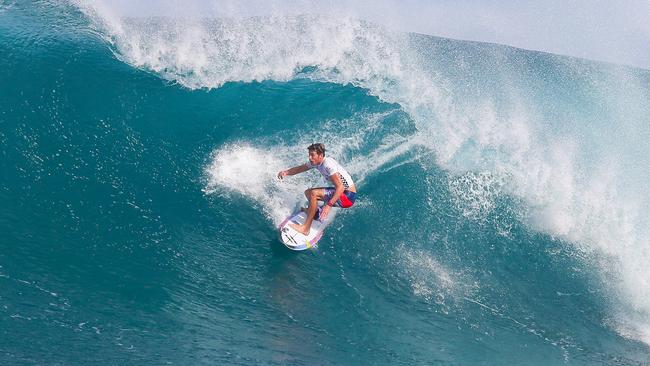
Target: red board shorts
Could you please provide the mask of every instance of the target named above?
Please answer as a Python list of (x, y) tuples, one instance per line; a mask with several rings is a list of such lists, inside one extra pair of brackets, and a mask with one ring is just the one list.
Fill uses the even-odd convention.
[[(336, 207), (347, 208), (352, 207), (355, 201), (356, 197), (356, 192), (345, 190), (341, 195), (334, 206)], [(327, 187), (329, 188), (324, 188), (325, 191), (323, 199), (326, 203), (330, 201), (336, 190), (332, 187)]]

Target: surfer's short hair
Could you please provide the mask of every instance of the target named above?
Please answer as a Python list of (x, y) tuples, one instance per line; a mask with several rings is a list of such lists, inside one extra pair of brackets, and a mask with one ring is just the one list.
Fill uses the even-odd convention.
[(309, 152), (313, 151), (320, 155), (324, 155), (323, 156), (325, 155), (326, 148), (325, 150), (325, 145), (321, 143), (314, 143), (307, 147)]

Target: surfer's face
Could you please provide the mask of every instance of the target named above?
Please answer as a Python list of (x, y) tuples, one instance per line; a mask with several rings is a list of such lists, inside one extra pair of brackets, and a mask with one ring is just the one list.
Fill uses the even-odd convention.
[(317, 165), (321, 164), (324, 158), (324, 155), (319, 154), (315, 151), (309, 151), (309, 160), (312, 165)]

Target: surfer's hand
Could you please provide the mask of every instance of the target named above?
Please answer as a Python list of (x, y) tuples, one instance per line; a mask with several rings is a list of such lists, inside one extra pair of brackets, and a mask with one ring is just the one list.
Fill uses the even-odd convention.
[(287, 173), (287, 172), (283, 170), (284, 171), (280, 171), (277, 176), (278, 178), (278, 179), (282, 180), (285, 175), (286, 177)]
[(325, 205), (322, 209), (319, 218), (320, 221), (325, 220), (327, 217), (331, 207), (327, 205)]

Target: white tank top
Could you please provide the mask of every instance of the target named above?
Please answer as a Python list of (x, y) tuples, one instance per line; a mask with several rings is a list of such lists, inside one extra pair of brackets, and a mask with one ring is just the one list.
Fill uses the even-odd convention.
[(345, 189), (348, 189), (354, 185), (352, 178), (350, 175), (337, 161), (330, 157), (325, 157), (322, 163), (317, 165), (312, 165), (308, 160), (307, 165), (308, 169), (316, 168), (324, 177), (328, 182), (331, 175), (338, 173), (338, 174)]

